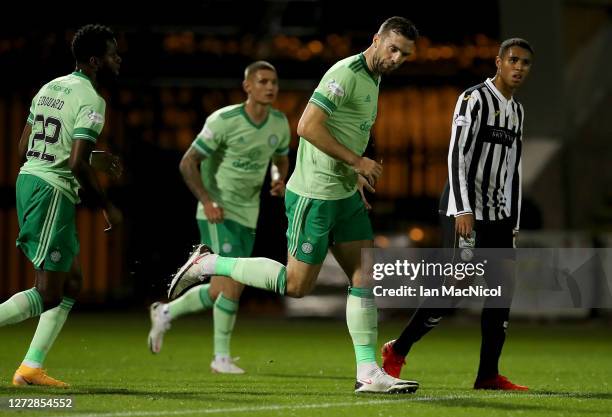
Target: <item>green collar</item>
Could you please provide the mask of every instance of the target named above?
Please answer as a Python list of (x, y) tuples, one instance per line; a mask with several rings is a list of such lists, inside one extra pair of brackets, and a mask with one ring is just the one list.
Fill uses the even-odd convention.
[(380, 79), (375, 78), (371, 71), (369, 69), (367, 62), (363, 53), (361, 53), (360, 52), (359, 57), (363, 65), (365, 70), (367, 73), (371, 78), (375, 84), (377, 87)]
[(86, 75), (80, 71), (76, 71), (72, 72), (72, 75), (83, 78), (90, 82), (92, 85), (93, 86), (92, 80)]
[(264, 126), (267, 122), (270, 116), (270, 109), (268, 109), (268, 112), (265, 119), (259, 124), (254, 123), (247, 113), (246, 110), (246, 103), (242, 103), (240, 110), (245, 119), (254, 127), (257, 129), (259, 129)]

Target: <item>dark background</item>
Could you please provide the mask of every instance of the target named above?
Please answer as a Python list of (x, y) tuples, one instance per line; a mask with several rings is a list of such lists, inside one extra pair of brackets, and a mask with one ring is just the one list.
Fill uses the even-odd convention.
[[(610, 41), (610, 6), (608, 2), (546, 0), (535, 4), (525, 1), (357, 3), (312, 1), (209, 1), (130, 5), (117, 2), (88, 3), (70, 7), (22, 5), (0, 17), (0, 65), (4, 81), (0, 95), (0, 294), (3, 298), (32, 283), (31, 266), (14, 247), (16, 232), (14, 185), (19, 166), (15, 145), (25, 121), (30, 100), (43, 83), (74, 70), (69, 44), (76, 29), (86, 23), (108, 24), (116, 33), (123, 61), (118, 81), (101, 89), (107, 101), (107, 122), (98, 146), (122, 156), (127, 171), (120, 181), (104, 180), (109, 196), (124, 212), (125, 224), (111, 236), (103, 235), (101, 215), (83, 205), (78, 220), (86, 284), (83, 295), (84, 304), (137, 306), (164, 297), (167, 281), (199, 238), (194, 216), (195, 200), (181, 180), (177, 164), (209, 114), (217, 108), (244, 100), (240, 85), (244, 67), (256, 59), (267, 59), (277, 67), (282, 87), (277, 105), (290, 119), (293, 135), (290, 156), (293, 164), (297, 142), (294, 127), (319, 77), (337, 60), (366, 49), (383, 19), (398, 14), (413, 20), (420, 32), (416, 57), (382, 83), (379, 113), (368, 154), (385, 160), (385, 178), (373, 200), (372, 220), (381, 247), (399, 236), (411, 245), (436, 246), (439, 242), (436, 201), (444, 183), (450, 120), (457, 94), (495, 73), (494, 58), (501, 39), (518, 35), (531, 41), (537, 53), (531, 77), (516, 96), (526, 107), (525, 140), (555, 147), (552, 157), (537, 146), (525, 163), (538, 171), (524, 189), (523, 230), (530, 231), (578, 232), (600, 245), (606, 245), (612, 220), (609, 131), (599, 122), (610, 114), (610, 71), (603, 72), (609, 55), (602, 52)], [(268, 178), (262, 191), (262, 204), (254, 255), (286, 260), (285, 220), (283, 201), (269, 197)], [(276, 307), (276, 296), (250, 289), (242, 302), (260, 310)], [(86, 16), (71, 17), (75, 10)]]

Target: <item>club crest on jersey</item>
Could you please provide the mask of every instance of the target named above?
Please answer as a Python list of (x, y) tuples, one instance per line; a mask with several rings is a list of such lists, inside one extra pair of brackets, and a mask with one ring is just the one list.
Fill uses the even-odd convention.
[(222, 245), (222, 251), (225, 253), (230, 253), (232, 249), (232, 244), (228, 242), (227, 242)]
[(90, 110), (87, 114), (87, 118), (92, 122), (98, 124), (99, 124), (103, 123), (104, 119), (103, 115), (100, 114), (93, 110)]
[(465, 126), (469, 125), (469, 121), (467, 117), (462, 115), (456, 115), (454, 118), (453, 123), (454, 125), (459, 126)]
[(268, 140), (268, 144), (270, 147), (274, 147), (278, 144), (279, 140), (277, 136), (274, 134), (273, 134), (269, 136)]
[(343, 97), (345, 94), (345, 92), (343, 88), (338, 82), (333, 79), (331, 79), (327, 84), (327, 89), (334, 95), (339, 97)]

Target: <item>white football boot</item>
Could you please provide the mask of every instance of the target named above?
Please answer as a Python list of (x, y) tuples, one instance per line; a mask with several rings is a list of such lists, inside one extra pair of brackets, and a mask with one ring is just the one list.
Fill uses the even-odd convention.
[(236, 365), (235, 361), (239, 360), (239, 357), (234, 358), (228, 357), (215, 357), (210, 365), (211, 370), (213, 373), (234, 374), (243, 374), (246, 372)]
[(371, 377), (357, 380), (355, 384), (355, 393), (382, 393), (391, 394), (414, 393), (419, 387), (419, 383), (415, 381), (404, 380), (393, 377), (387, 374), (383, 369), (380, 368), (375, 371)]
[(163, 337), (166, 331), (170, 329), (170, 319), (164, 308), (166, 304), (159, 302), (154, 302), (150, 307), (151, 328), (148, 337), (148, 345), (151, 352), (155, 354), (159, 353), (161, 350), (163, 341)]
[(214, 253), (211, 248), (204, 244), (198, 244), (190, 255), (187, 261), (177, 272), (174, 276), (169, 286), (168, 293), (168, 299), (173, 300), (179, 297), (189, 289), (194, 286), (202, 283), (210, 277), (200, 273), (201, 269), (199, 263), (207, 256)]

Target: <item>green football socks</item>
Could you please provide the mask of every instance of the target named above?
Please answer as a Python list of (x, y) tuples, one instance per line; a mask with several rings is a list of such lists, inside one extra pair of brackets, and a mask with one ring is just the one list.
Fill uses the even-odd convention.
[(238, 302), (227, 298), (222, 293), (218, 296), (214, 306), (213, 312), (214, 324), (214, 351), (216, 356), (230, 356), (230, 341), (236, 319), (238, 307)]
[(17, 323), (29, 318), (41, 315), (43, 310), (43, 303), (41, 295), (36, 288), (31, 288), (31, 289), (17, 293), (0, 305), (0, 326)]
[(214, 275), (220, 275), (227, 276), (245, 285), (275, 292), (282, 295), (286, 294), (286, 267), (279, 262), (266, 258), (231, 258), (218, 256), (214, 268)]
[(188, 290), (185, 294), (168, 304), (168, 310), (169, 318), (172, 320), (183, 315), (212, 308), (214, 303), (210, 297), (209, 292), (210, 284), (205, 284), (194, 287)]
[(38, 325), (28, 351), (23, 361), (24, 364), (31, 367), (41, 367), (46, 357), (62, 328), (75, 301), (75, 300), (64, 296), (60, 305), (43, 313), (40, 317)]
[(350, 287), (347, 300), (346, 313), (347, 326), (353, 342), (357, 365), (367, 363), (376, 363), (377, 323), (377, 309), (375, 303), (373, 294), (371, 289)]

